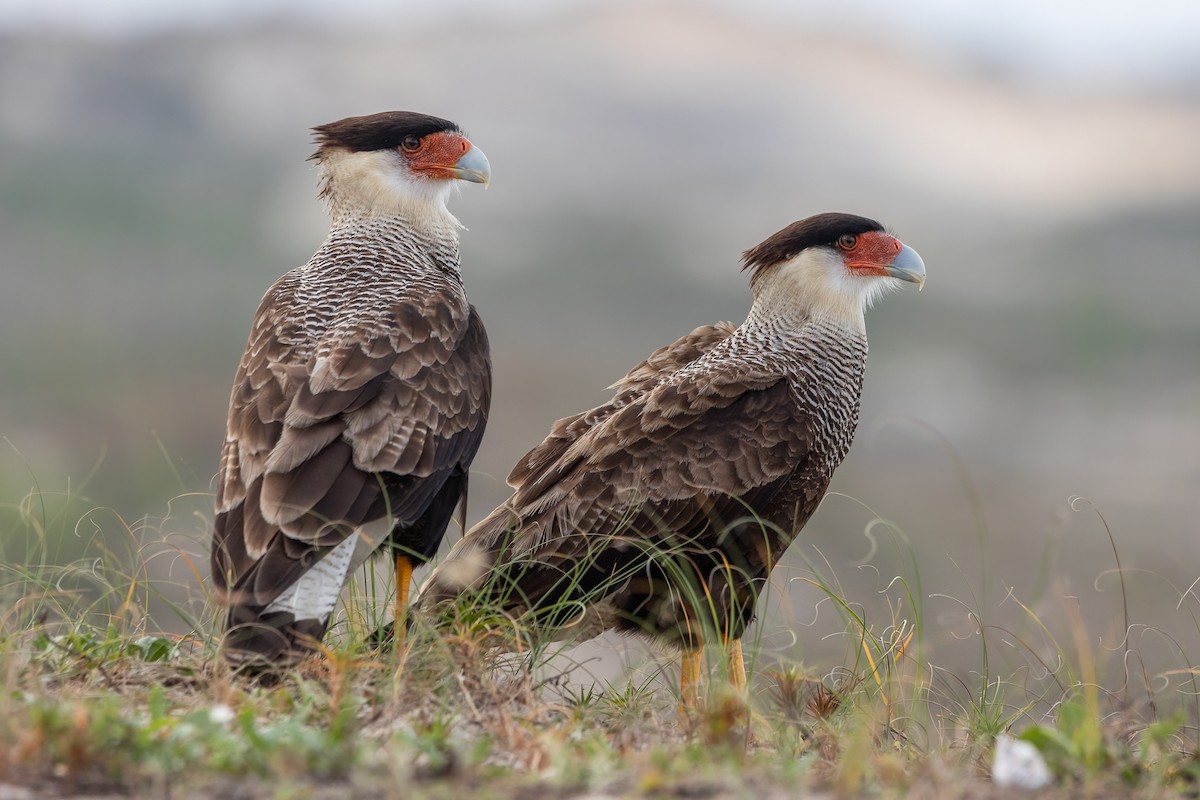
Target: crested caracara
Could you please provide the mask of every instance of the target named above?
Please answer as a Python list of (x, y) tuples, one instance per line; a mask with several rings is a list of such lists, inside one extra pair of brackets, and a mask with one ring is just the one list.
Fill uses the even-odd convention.
[(453, 122), (414, 112), (387, 112), (314, 127), (322, 196), (331, 216), (331, 232), (309, 262), (278, 279), (261, 301), (233, 385), (216, 490), (216, 515), (211, 554), (212, 580), (228, 609), (224, 652), (231, 662), (265, 667), (292, 664), (320, 643), (348, 574), (374, 553), (387, 551), (395, 557), (398, 616), (406, 603), (412, 568), (433, 556), (457, 507), (466, 500), (469, 467), (483, 435), (490, 402), (491, 370), (488, 341), (480, 319), (466, 298), (459, 260), (459, 223), (445, 205), (455, 181), (489, 182), (489, 162)]
[(706, 326), (658, 350), (611, 387), (616, 395), (607, 404), (555, 422), (548, 437), (519, 461), (508, 478), (515, 494), (465, 535), (421, 589), (420, 607), (449, 614), (456, 598), (494, 605), (541, 633), (587, 638), (609, 628), (673, 641), (683, 649), (681, 700), (686, 708), (698, 703), (699, 647), (708, 635), (728, 642), (732, 683), (745, 686), (740, 641), (769, 573), (818, 506), (835, 470), (849, 449), (856, 428), (867, 349), (864, 313), (872, 301), (906, 281), (922, 286), (926, 271), (919, 256), (871, 219), (828, 212), (791, 224), (743, 254), (754, 302), (744, 323)]

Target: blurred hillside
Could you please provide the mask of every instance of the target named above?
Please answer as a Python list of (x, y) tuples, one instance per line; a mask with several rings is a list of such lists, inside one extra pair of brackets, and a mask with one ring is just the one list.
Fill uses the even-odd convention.
[[(868, 316), (872, 346), (860, 435), (827, 503), (804, 537), (865, 588), (875, 579), (848, 566), (869, 553), (866, 506), (903, 527), (924, 570), (974, 576), (989, 569), (997, 599), (1008, 584), (1031, 593), (1035, 561), (1068, 587), (1087, 587), (1112, 562), (1097, 518), (1068, 512), (1068, 497), (1086, 495), (1111, 525), (1127, 562), (1183, 588), (1195, 579), (1200, 492), (1200, 93), (1192, 82), (1133, 92), (1123, 86), (1055, 87), (998, 70), (986, 60), (950, 60), (820, 28), (749, 21), (711, 8), (637, 5), (539, 15), (516, 24), (454, 20), (406, 32), (399, 24), (354, 31), (284, 23), (106, 38), (47, 32), (5, 33), (0, 40), (0, 434), (12, 445), (0, 452), (0, 499), (83, 481), (90, 501), (132, 519), (163, 515), (172, 496), (210, 489), (231, 380), (257, 301), (276, 276), (305, 261), (325, 235), (307, 128), (348, 115), (398, 108), (428, 111), (460, 122), (493, 163), (494, 182), (486, 193), (468, 186), (451, 206), (465, 224), (463, 272), (492, 337), (497, 388), (489, 434), (478, 459), (470, 517), (475, 520), (506, 496), (503, 475), (557, 417), (605, 399), (604, 387), (652, 349), (705, 322), (744, 317), (749, 295), (736, 263), (740, 252), (792, 220), (826, 209), (876, 216), (922, 253), (930, 272), (926, 292), (894, 295)], [(814, 599), (797, 588), (796, 608)]]

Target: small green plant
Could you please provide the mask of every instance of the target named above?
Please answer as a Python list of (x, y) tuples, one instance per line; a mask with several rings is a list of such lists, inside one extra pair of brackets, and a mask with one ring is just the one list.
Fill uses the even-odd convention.
[(1060, 704), (1054, 725), (1035, 725), (1022, 732), (1019, 737), (1034, 744), (1046, 758), (1049, 765), (1060, 774), (1096, 775), (1113, 760), (1113, 755), (1105, 739), (1099, 717), (1090, 711), (1090, 704), (1082, 696), (1077, 695), (1069, 698)]

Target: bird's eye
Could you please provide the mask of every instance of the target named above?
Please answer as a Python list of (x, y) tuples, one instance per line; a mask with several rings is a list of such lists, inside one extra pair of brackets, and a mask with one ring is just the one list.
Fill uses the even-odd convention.
[(404, 137), (401, 142), (401, 148), (407, 152), (415, 152), (421, 147), (421, 140), (418, 136), (410, 134)]
[(850, 251), (857, 245), (858, 237), (854, 234), (842, 234), (836, 241), (836, 247), (845, 251)]

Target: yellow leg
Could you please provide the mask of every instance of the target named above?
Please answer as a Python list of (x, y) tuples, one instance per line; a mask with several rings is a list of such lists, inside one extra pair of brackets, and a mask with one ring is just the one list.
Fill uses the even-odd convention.
[(703, 651), (701, 647), (696, 649), (683, 651), (681, 659), (681, 672), (680, 695), (681, 713), (686, 714), (699, 710), (701, 674), (701, 669), (703, 658)]
[(747, 684), (747, 677), (744, 664), (741, 640), (736, 638), (729, 641), (729, 667), (728, 672), (730, 684), (739, 691), (745, 691)]
[(407, 622), (407, 608), (413, 570), (412, 560), (407, 555), (397, 554), (395, 558), (395, 573), (396, 601), (394, 619), (394, 643), (396, 652), (403, 653), (405, 645)]

